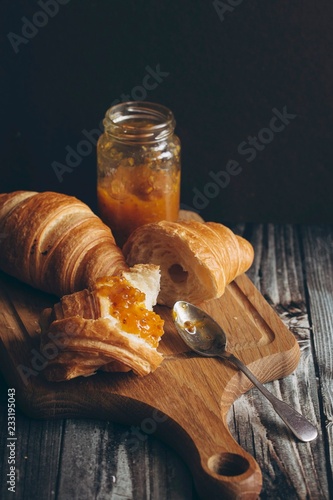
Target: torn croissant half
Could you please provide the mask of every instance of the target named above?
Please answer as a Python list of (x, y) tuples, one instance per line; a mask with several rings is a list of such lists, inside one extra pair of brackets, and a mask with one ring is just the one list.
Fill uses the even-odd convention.
[(160, 274), (159, 267), (154, 265), (137, 265), (127, 271), (123, 271), (120, 275), (98, 279), (91, 289), (87, 289), (65, 296), (52, 308), (45, 309), (40, 317), (41, 333), (41, 351), (47, 350), (51, 342), (58, 347), (57, 354), (48, 364), (44, 371), (44, 376), (51, 381), (59, 381), (68, 380), (81, 375), (88, 376), (99, 370), (110, 372), (131, 370), (141, 376), (146, 375), (153, 371), (161, 364), (164, 356), (156, 350), (163, 332), (164, 321), (152, 310), (155, 305), (160, 286)]
[(131, 235), (123, 247), (123, 251), (129, 266), (139, 263), (149, 263), (161, 266), (161, 288), (158, 298), (158, 303), (172, 307), (177, 300), (185, 300), (195, 303), (200, 303), (206, 300), (218, 298), (224, 293), (226, 286), (238, 276), (248, 270), (253, 261), (254, 253), (252, 245), (245, 239), (233, 233), (231, 229), (221, 224), (213, 222), (203, 222), (192, 220), (180, 220), (176, 222), (163, 221), (147, 224), (136, 229)]

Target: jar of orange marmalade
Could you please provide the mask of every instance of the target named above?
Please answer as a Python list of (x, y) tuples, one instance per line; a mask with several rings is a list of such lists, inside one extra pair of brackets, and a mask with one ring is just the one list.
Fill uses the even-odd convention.
[(106, 113), (104, 121), (104, 133), (100, 136), (97, 146), (98, 178), (97, 188), (99, 213), (102, 219), (111, 229), (118, 245), (122, 246), (132, 231), (141, 225), (162, 220), (176, 221), (178, 217), (180, 198), (180, 142), (178, 137), (174, 134), (175, 120), (172, 112), (167, 108), (159, 104), (139, 101), (121, 103), (110, 108)]

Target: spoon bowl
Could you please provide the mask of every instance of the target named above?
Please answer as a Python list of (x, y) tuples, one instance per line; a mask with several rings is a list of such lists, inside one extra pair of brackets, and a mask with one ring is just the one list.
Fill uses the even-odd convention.
[(219, 324), (209, 315), (206, 312), (194, 305), (184, 301), (177, 301), (174, 305), (172, 310), (173, 318), (177, 331), (184, 342), (194, 351), (204, 356), (211, 357), (218, 357), (227, 360), (240, 369), (262, 393), (271, 403), (273, 407), (285, 423), (298, 439), (305, 442), (311, 441), (317, 437), (318, 433), (316, 427), (303, 416), (286, 403), (278, 399), (269, 391), (258, 380), (245, 364), (232, 354), (226, 351), (227, 338), (225, 333)]
[(176, 329), (183, 340), (191, 349), (200, 354), (208, 357), (217, 356), (219, 352), (224, 351), (226, 347), (226, 335), (218, 323), (209, 315), (204, 311), (193, 305), (184, 301), (177, 301), (173, 308), (173, 316)]

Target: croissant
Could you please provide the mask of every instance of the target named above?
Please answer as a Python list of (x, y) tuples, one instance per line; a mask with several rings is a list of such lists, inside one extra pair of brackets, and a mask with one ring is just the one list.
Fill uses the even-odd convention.
[(40, 192), (19, 191), (0, 195), (0, 233), (2, 237), (0, 244), (0, 269), (26, 283), (46, 292), (61, 296), (89, 287), (98, 277), (117, 274), (128, 269), (121, 251), (116, 245), (111, 231), (91, 210), (88, 206), (74, 197), (52, 192)]
[(172, 307), (175, 301), (184, 300), (195, 303), (219, 297), (224, 293), (225, 287), (239, 275), (245, 272), (252, 264), (254, 255), (253, 248), (249, 242), (243, 238), (234, 234), (230, 229), (221, 224), (213, 222), (183, 221), (171, 222), (163, 221), (139, 227), (132, 233), (122, 249), (129, 266), (139, 263), (149, 263), (160, 265), (161, 275), (161, 285), (157, 303)]
[[(98, 370), (109, 371), (132, 371), (141, 376), (146, 375), (157, 368), (163, 360), (163, 356), (156, 350), (163, 332), (164, 321), (153, 311), (159, 289), (160, 275), (158, 266), (150, 265), (138, 265), (116, 276), (98, 279), (90, 290), (84, 290), (62, 297), (60, 302), (43, 311), (40, 319), (41, 331), (40, 353), (45, 352), (49, 362), (42, 372), (49, 381), (63, 381), (82, 375), (87, 376), (93, 374)], [(47, 356), (48, 351), (54, 354)]]

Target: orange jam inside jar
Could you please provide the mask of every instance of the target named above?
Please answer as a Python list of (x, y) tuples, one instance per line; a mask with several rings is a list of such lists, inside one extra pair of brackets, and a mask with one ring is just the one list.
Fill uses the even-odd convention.
[(174, 221), (178, 219), (180, 196), (180, 142), (178, 137), (174, 134), (175, 122), (172, 112), (167, 108), (158, 104), (142, 102), (129, 102), (115, 105), (107, 111), (104, 121), (104, 133), (100, 136), (97, 147), (97, 156), (98, 170), (97, 189), (99, 213), (102, 219), (111, 229), (118, 245), (122, 246), (132, 231), (143, 224), (165, 220)]

